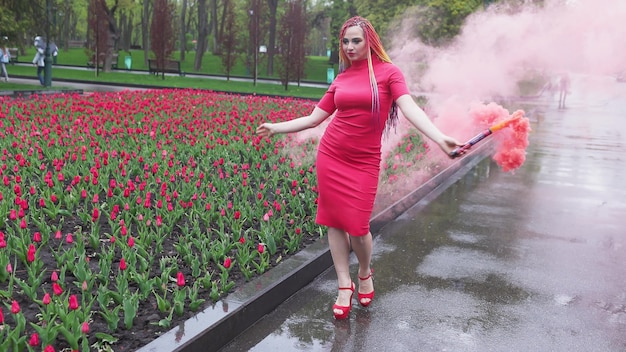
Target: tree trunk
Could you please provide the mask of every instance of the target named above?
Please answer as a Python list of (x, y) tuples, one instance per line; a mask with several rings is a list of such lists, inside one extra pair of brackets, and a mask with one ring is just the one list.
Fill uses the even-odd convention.
[(142, 43), (144, 54), (144, 65), (148, 67), (149, 49), (150, 34), (149, 36), (150, 23), (149, 22), (151, 17), (150, 14), (150, 0), (143, 0), (143, 11), (142, 22), (141, 27), (142, 25)]
[(198, 31), (197, 48), (194, 63), (194, 71), (200, 71), (202, 64), (202, 60), (203, 56), (207, 49), (207, 38), (209, 30), (208, 25), (208, 13), (207, 9), (206, 0), (198, 0)]
[(181, 13), (180, 24), (181, 22), (180, 35), (180, 60), (182, 63), (185, 59), (187, 39), (186, 37), (187, 29), (185, 19), (186, 14), (187, 10), (187, 0), (183, 0), (182, 4)]
[(278, 3), (279, 0), (267, 0), (269, 10), (270, 14), (269, 31), (269, 42), (267, 48), (267, 69), (266, 73), (268, 77), (273, 75), (273, 62), (276, 44), (276, 38), (277, 20), (276, 16)]
[(212, 53), (215, 54), (219, 54), (219, 48), (218, 44), (219, 42), (218, 33), (217, 0), (211, 0), (211, 33), (213, 33)]

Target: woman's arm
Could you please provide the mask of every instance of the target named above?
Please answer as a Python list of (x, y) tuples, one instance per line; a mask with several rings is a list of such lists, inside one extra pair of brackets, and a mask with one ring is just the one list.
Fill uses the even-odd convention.
[(275, 123), (262, 123), (256, 130), (256, 134), (266, 137), (270, 137), (275, 134), (290, 133), (297, 132), (317, 126), (331, 115), (327, 112), (317, 107), (316, 106), (310, 115), (283, 122)]
[(398, 98), (396, 102), (400, 110), (410, 123), (418, 129), (422, 133), (439, 145), (440, 148), (447, 154), (453, 151), (456, 147), (462, 144), (453, 138), (442, 133), (432, 122), (426, 114), (415, 102), (409, 94), (405, 94)]

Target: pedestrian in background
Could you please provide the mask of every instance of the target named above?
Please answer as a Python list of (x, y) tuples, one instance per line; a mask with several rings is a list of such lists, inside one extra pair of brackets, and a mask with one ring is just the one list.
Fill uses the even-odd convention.
[(37, 66), (37, 76), (39, 80), (41, 85), (44, 86), (45, 84), (44, 76), (45, 62), (45, 44), (40, 36), (35, 37), (34, 45), (36, 50), (36, 53), (32, 61), (33, 65)]
[(11, 57), (10, 52), (8, 48), (7, 48), (5, 44), (0, 50), (0, 59), (1, 71), (2, 77), (3, 75), (6, 83), (9, 79), (7, 70), (6, 68), (6, 64), (10, 63)]

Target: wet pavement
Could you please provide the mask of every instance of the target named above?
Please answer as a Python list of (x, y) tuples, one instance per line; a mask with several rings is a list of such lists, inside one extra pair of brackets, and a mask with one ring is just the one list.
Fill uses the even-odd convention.
[(223, 351), (626, 351), (626, 189), (622, 181), (626, 173), (626, 84), (616, 82), (614, 78), (573, 76), (572, 93), (568, 96), (565, 109), (557, 110), (557, 101), (549, 99), (512, 107), (525, 109), (533, 122), (526, 164), (512, 174), (502, 172), (491, 160), (485, 159), (466, 173), (450, 180), (375, 234), (373, 263), (376, 296), (370, 308), (360, 308), (355, 297), (349, 321), (334, 321), (331, 308), (337, 293), (334, 269), (327, 270), (220, 350)]

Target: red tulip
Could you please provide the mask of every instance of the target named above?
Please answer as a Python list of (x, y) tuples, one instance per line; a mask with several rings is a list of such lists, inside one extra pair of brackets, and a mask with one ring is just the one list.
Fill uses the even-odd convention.
[(77, 310), (79, 307), (78, 301), (76, 296), (74, 295), (70, 295), (69, 299), (68, 306), (70, 310)]
[(123, 258), (121, 258), (119, 266), (120, 270), (122, 270), (123, 271), (127, 269), (127, 265), (125, 259)]
[(29, 345), (34, 347), (39, 345), (40, 343), (39, 335), (37, 333), (33, 333), (30, 338), (28, 344), (29, 342)]
[(89, 324), (86, 322), (84, 322), (81, 326), (81, 332), (84, 334), (88, 334), (89, 332)]
[(4, 316), (1, 306), (0, 309), (0, 325), (4, 324)]
[(63, 292), (63, 290), (61, 286), (56, 282), (55, 281), (52, 285), (53, 293), (57, 296), (61, 295)]
[(230, 268), (230, 267), (232, 263), (232, 261), (230, 257), (226, 257), (224, 261), (223, 265), (226, 269)]
[(264, 253), (264, 251), (265, 247), (263, 243), (259, 243), (258, 246), (258, 248), (257, 249), (260, 254)]
[(182, 272), (178, 272), (177, 275), (177, 284), (180, 288), (181, 287), (185, 286), (185, 280), (184, 276)]
[(42, 239), (41, 234), (40, 232), (35, 232), (33, 235), (33, 241), (37, 243), (41, 242)]
[(35, 260), (36, 249), (34, 245), (32, 244), (30, 244), (28, 249), (27, 256), (27, 260), (30, 264), (31, 263)]
[(44, 352), (55, 352), (55, 350), (53, 346), (49, 345), (47, 345), (44, 350)]
[(19, 305), (17, 301), (13, 300), (12, 302), (11, 309), (12, 314), (18, 314), (21, 310)]
[(50, 304), (51, 300), (51, 298), (49, 294), (50, 293), (45, 293), (43, 297), (42, 302), (45, 306), (46, 305)]

